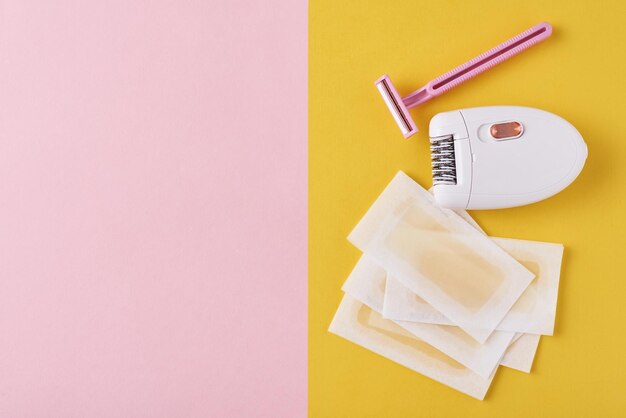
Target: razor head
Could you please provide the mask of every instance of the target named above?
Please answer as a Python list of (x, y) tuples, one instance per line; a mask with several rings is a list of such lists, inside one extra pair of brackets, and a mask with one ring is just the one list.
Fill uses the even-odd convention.
[(395, 88), (388, 75), (384, 75), (375, 82), (375, 84), (392, 115), (403, 134), (404, 138), (408, 138), (417, 132), (418, 130), (409, 113), (409, 112), (402, 99)]

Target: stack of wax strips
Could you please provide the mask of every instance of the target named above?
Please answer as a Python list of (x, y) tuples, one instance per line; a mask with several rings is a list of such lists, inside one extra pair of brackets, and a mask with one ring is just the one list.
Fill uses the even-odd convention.
[(442, 383), (478, 399), (483, 399), (500, 365), (529, 373), (541, 335), (553, 335), (563, 245), (513, 239), (488, 237), (466, 212), (437, 207), (430, 193), (400, 171), (349, 235), (349, 240), (364, 253), (343, 285), (344, 296), (329, 328), (331, 332)]

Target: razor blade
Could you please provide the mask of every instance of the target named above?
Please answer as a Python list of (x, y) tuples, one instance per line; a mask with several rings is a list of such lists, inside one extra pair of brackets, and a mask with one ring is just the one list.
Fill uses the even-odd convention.
[(549, 23), (543, 22), (521, 33), (516, 36), (429, 82), (423, 87), (404, 97), (399, 94), (388, 75), (384, 75), (375, 82), (376, 86), (405, 138), (409, 137), (416, 133), (418, 129), (409, 112), (410, 109), (435, 97), (487, 70), (513, 56), (536, 44), (550, 36), (553, 30)]

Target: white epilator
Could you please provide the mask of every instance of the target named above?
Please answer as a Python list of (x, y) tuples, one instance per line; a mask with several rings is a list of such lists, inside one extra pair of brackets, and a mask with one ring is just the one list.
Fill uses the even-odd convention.
[(457, 110), (438, 114), (430, 121), (430, 133), (434, 196), (439, 205), (450, 208), (479, 209), (492, 209), (519, 206), (539, 201), (560, 192), (576, 178), (583, 168), (587, 155), (587, 147), (582, 137), (575, 127), (562, 118), (551, 113), (533, 108), (513, 106), (492, 106)]

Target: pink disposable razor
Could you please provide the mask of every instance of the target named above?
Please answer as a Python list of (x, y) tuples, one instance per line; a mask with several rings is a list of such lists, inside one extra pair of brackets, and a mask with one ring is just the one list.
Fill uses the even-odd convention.
[(377, 87), (406, 139), (418, 131), (417, 127), (411, 117), (408, 110), (443, 93), (517, 54), (550, 36), (552, 32), (551, 24), (543, 22), (523, 32), (511, 39), (429, 82), (423, 87), (405, 97), (401, 98), (387, 74), (383, 76), (375, 82)]

